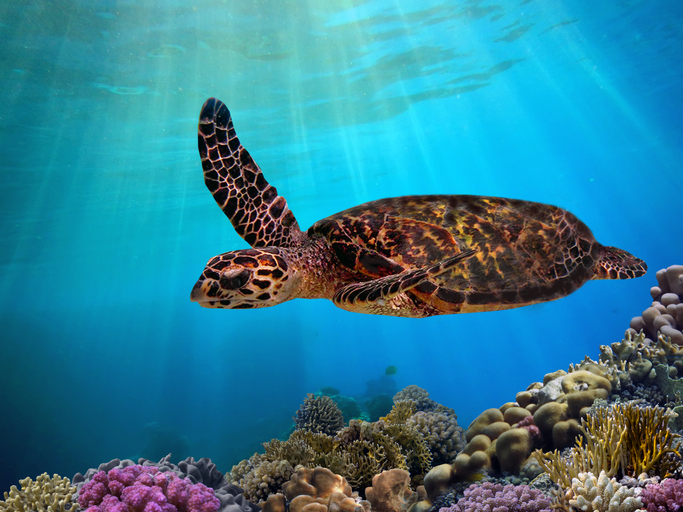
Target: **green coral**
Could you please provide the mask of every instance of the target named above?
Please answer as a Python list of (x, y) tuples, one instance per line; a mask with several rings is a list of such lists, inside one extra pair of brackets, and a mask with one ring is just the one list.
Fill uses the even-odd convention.
[(43, 473), (34, 481), (28, 477), (19, 481), (22, 489), (12, 486), (9, 492), (4, 492), (5, 501), (0, 501), (0, 511), (15, 512), (33, 511), (40, 512), (64, 512), (70, 510), (74, 505), (72, 498), (76, 493), (76, 487), (72, 486), (69, 479), (55, 474), (51, 478), (47, 473)]
[(380, 418), (383, 421), (387, 423), (398, 424), (402, 424), (416, 412), (417, 408), (417, 401), (410, 399), (406, 399), (394, 403), (392, 409), (387, 416)]
[(280, 492), (282, 484), (289, 479), (295, 468), (300, 465), (307, 468), (324, 467), (344, 477), (354, 488), (362, 491), (371, 485), (373, 476), (385, 470), (398, 468), (411, 471), (414, 483), (420, 483), (431, 466), (431, 454), (424, 438), (415, 428), (404, 424), (387, 424), (381, 421), (374, 423), (352, 420), (349, 426), (343, 429), (335, 436), (298, 429), (284, 442), (276, 439), (264, 444), (265, 454), (257, 454), (233, 467), (230, 473), (230, 480), (244, 489), (246, 498), (253, 500), (265, 500), (268, 495)]
[(281, 491), (282, 485), (289, 480), (291, 476), (294, 472), (294, 468), (289, 461), (281, 459), (273, 460), (269, 460), (264, 456), (259, 454), (255, 454), (248, 459), (242, 461), (233, 467), (230, 473), (230, 481), (244, 490), (244, 494), (247, 499), (254, 502), (265, 501), (270, 494), (275, 494)]

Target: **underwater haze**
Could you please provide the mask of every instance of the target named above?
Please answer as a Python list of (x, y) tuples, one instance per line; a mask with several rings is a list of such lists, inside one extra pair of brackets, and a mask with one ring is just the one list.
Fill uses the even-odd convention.
[[(620, 341), (631, 318), (648, 307), (656, 270), (683, 262), (681, 203), (683, 196), (683, 4), (678, 0), (567, 1), (551, 0), (422, 0), (235, 0), (177, 1), (28, 0), (0, 5), (1, 148), (0, 249), (0, 493), (23, 478), (47, 472), (70, 476), (115, 458), (210, 457), (223, 472), (261, 448), (262, 442), (287, 436), (304, 397), (328, 385), (361, 401), (417, 383), (435, 400), (455, 410), (463, 427), (484, 409), (500, 406), (547, 373), (599, 354), (599, 345)], [(213, 95), (229, 106), (240, 139), (292, 210), (302, 228), (345, 208), (384, 197), (420, 194), (472, 194), (510, 197), (558, 205), (579, 216), (603, 244), (623, 248), (649, 264), (647, 276), (627, 281), (592, 281), (561, 300), (506, 311), (410, 319), (351, 314), (324, 300), (296, 300), (274, 307), (248, 311), (205, 309), (190, 301), (190, 292), (209, 257), (246, 246), (205, 188), (197, 145), (197, 120), (202, 103)]]

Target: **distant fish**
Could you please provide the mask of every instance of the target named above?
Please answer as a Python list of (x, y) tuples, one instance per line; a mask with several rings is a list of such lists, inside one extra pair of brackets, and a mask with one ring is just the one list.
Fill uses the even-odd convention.
[(385, 373), (387, 375), (395, 375), (397, 372), (397, 367), (393, 365), (391, 365), (386, 368)]

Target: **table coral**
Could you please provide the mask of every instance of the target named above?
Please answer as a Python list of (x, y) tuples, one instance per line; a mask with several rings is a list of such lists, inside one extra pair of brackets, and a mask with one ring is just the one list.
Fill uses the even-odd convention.
[(640, 497), (647, 511), (648, 512), (676, 512), (683, 511), (683, 480), (664, 479), (660, 484), (653, 484), (647, 485), (640, 495)]
[(80, 507), (88, 512), (216, 512), (220, 506), (220, 502), (215, 496), (213, 490), (200, 483), (194, 484), (188, 479), (182, 479), (170, 472), (162, 472), (156, 467), (144, 467), (137, 464), (120, 469), (116, 468), (107, 471), (100, 471), (80, 489), (78, 500)]
[(532, 489), (525, 485), (516, 486), (511, 484), (505, 486), (488, 482), (479, 485), (474, 484), (464, 491), (464, 497), (451, 507), (441, 508), (439, 512), (551, 512), (550, 502), (541, 491)]
[(342, 412), (333, 400), (327, 396), (322, 396), (316, 397), (311, 393), (309, 393), (293, 419), (294, 419), (297, 429), (308, 430), (326, 434), (333, 435), (344, 427), (344, 420)]
[(0, 511), (7, 512), (22, 512), (26, 511), (43, 512), (65, 512), (72, 508), (72, 498), (77, 489), (72, 485), (69, 479), (56, 474), (51, 477), (46, 473), (42, 473), (35, 481), (28, 477), (19, 481), (21, 489), (13, 485), (9, 492), (4, 492), (5, 501), (0, 501)]

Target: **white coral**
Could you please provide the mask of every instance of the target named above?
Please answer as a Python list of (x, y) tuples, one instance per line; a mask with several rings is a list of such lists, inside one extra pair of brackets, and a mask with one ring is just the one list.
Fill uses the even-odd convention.
[(642, 490), (638, 488), (630, 488), (621, 485), (613, 478), (609, 479), (603, 470), (597, 479), (592, 473), (579, 473), (579, 478), (572, 479), (572, 489), (569, 504), (576, 509), (585, 512), (635, 512), (642, 507), (642, 501), (638, 496)]

